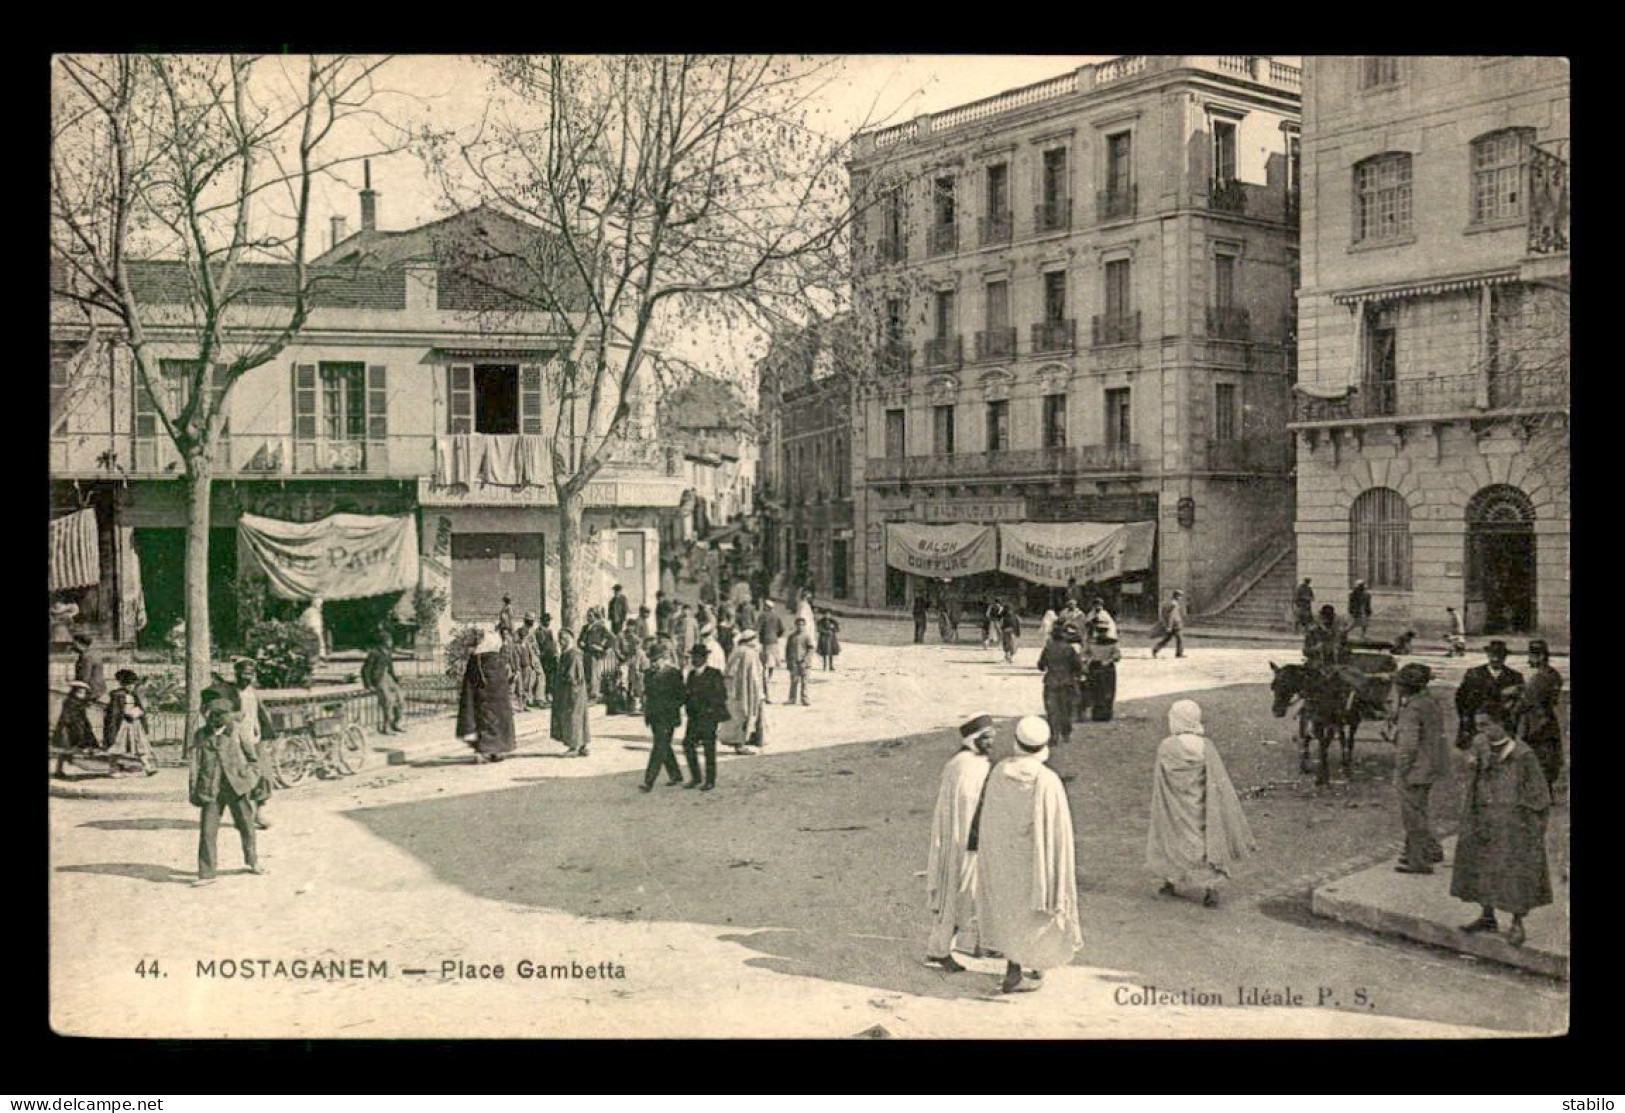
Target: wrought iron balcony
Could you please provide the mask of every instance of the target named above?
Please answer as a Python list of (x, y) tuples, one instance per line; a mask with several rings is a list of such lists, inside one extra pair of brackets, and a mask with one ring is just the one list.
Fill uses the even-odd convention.
[(1140, 470), (1140, 445), (1128, 443), (1099, 445), (1077, 447), (1079, 472), (1134, 472)]
[(1076, 322), (1072, 319), (1060, 319), (1037, 323), (1031, 326), (1032, 343), (1034, 352), (1053, 352), (1074, 350), (1076, 343)]
[(1013, 326), (979, 332), (975, 334), (975, 345), (976, 359), (980, 361), (993, 359), (1008, 358), (1014, 356), (1016, 348), (1016, 330)]
[(883, 374), (908, 374), (912, 368), (912, 353), (910, 347), (902, 338), (883, 338), (876, 351), (876, 368)]
[(1216, 179), (1210, 183), (1208, 199), (1208, 208), (1217, 211), (1239, 214), (1245, 214), (1247, 206), (1245, 186), (1235, 179)]
[(957, 222), (935, 224), (930, 227), (928, 240), (929, 254), (935, 256), (954, 253), (958, 250)]
[(1569, 251), (1569, 188), (1568, 145), (1566, 139), (1531, 147), (1529, 152), (1528, 183), (1529, 238), (1528, 251), (1532, 254), (1553, 254)]
[(1039, 203), (1035, 208), (1034, 224), (1037, 234), (1069, 229), (1071, 225), (1071, 198), (1061, 197)]
[(963, 363), (962, 339), (958, 334), (926, 340), (924, 346), (924, 366), (931, 368), (956, 367)]
[(1012, 238), (1013, 222), (1012, 215), (1009, 209), (980, 218), (978, 222), (979, 238), (981, 246), (1010, 242)]
[(1210, 441), (1207, 446), (1208, 468), (1214, 471), (1250, 471), (1281, 472), (1289, 469), (1292, 457), (1292, 444), (1284, 434), (1276, 437), (1247, 437), (1221, 441)]
[(1208, 337), (1216, 339), (1235, 340), (1246, 340), (1250, 338), (1250, 322), (1248, 310), (1233, 306), (1224, 307), (1208, 307), (1206, 311), (1206, 329)]
[(1117, 344), (1138, 343), (1140, 339), (1140, 312), (1095, 315), (1092, 320), (1092, 344), (1097, 347)]
[(1509, 372), (1504, 374), (1447, 376), (1362, 383), (1354, 392), (1338, 400), (1295, 396), (1293, 422), (1327, 422), (1396, 417), (1476, 417), (1514, 409), (1566, 409), (1570, 403), (1568, 376), (1557, 372), (1525, 373)]
[(1097, 219), (1102, 222), (1132, 217), (1136, 213), (1137, 199), (1137, 185), (1131, 185), (1113, 190), (1102, 190), (1097, 193)]
[(1079, 470), (1079, 452), (1075, 449), (1060, 447), (925, 455), (918, 456), (869, 458), (867, 469), (867, 480), (877, 483), (901, 481), (1071, 475)]

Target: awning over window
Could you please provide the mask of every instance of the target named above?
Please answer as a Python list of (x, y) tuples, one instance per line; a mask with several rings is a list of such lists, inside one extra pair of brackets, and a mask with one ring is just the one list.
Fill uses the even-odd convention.
[(953, 579), (993, 570), (997, 567), (995, 529), (991, 526), (969, 524), (929, 525), (906, 522), (886, 523), (887, 564), (891, 567), (922, 576)]
[(1106, 581), (1151, 567), (1156, 530), (1156, 522), (1112, 523), (1071, 522), (1067, 523), (1002, 523), (997, 527), (1000, 541), (999, 570), (1036, 583), (1051, 586), (1065, 586), (1070, 578), (1080, 583)]
[(1514, 269), (1493, 272), (1447, 277), (1429, 280), (1387, 285), (1343, 292), (1333, 295), (1334, 304), (1351, 305), (1361, 302), (1378, 303), (1446, 293), (1517, 281), (1520, 275)]
[(99, 585), (101, 577), (96, 514), (94, 510), (88, 508), (49, 522), (49, 590), (53, 592)]

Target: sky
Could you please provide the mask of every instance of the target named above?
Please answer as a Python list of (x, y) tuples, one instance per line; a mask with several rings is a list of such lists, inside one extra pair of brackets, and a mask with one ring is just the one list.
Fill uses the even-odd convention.
[[(821, 111), (813, 117), (842, 139), (861, 125), (882, 126), (951, 107), (1062, 74), (1113, 56), (1037, 55), (856, 55), (843, 58), (839, 74), (819, 95)], [(378, 86), (394, 90), (378, 104), (393, 124), (464, 128), (476, 126), (486, 106), (485, 71), (474, 59), (457, 56), (397, 56), (378, 75)], [(378, 195), (380, 229), (402, 230), (445, 215), (444, 203), (416, 155), (402, 152), (373, 161), (373, 186)], [(318, 187), (320, 248), (327, 249), (331, 216), (345, 216), (350, 233), (359, 229), (360, 168), (346, 170), (347, 182), (325, 181)]]

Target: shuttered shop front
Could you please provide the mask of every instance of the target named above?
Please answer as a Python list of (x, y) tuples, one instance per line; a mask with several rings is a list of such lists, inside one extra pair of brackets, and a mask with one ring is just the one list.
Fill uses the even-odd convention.
[(452, 538), (452, 591), (451, 612), (454, 620), (462, 622), (494, 621), (501, 609), (503, 595), (511, 596), (516, 619), (528, 611), (542, 612), (544, 595), (543, 536), (537, 533), (457, 533)]

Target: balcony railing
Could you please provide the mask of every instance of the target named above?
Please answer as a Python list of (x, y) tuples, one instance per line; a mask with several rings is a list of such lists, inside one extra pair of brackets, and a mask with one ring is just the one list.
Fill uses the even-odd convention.
[(958, 250), (957, 222), (935, 224), (930, 227), (928, 240), (929, 254), (935, 256), (954, 253)]
[(924, 365), (931, 368), (956, 367), (963, 363), (962, 339), (958, 334), (930, 339), (924, 342)]
[(876, 353), (877, 369), (884, 374), (908, 374), (912, 367), (912, 354), (910, 346), (899, 338), (882, 339)]
[(1117, 344), (1138, 343), (1140, 339), (1140, 313), (1135, 311), (1126, 313), (1095, 315), (1092, 320), (1092, 344), (1097, 347)]
[(1241, 182), (1233, 179), (1217, 179), (1210, 183), (1208, 198), (1208, 208), (1217, 211), (1239, 214), (1245, 214), (1247, 206), (1245, 188)]
[(1013, 224), (1012, 214), (1007, 210), (979, 218), (978, 225), (980, 245), (985, 246), (1010, 242), (1012, 238)]
[(1132, 472), (1140, 470), (1140, 445), (1129, 443), (1120, 443), (1078, 447), (1078, 471), (1083, 472)]
[(894, 482), (905, 480), (957, 479), (1026, 476), (1052, 476), (1073, 474), (1079, 470), (1080, 451), (1076, 449), (1060, 447), (875, 458), (868, 460), (867, 475), (871, 482)]
[(1036, 323), (1031, 326), (1032, 343), (1034, 352), (1042, 353), (1074, 350), (1076, 343), (1076, 322), (1072, 319), (1060, 319)]
[(1035, 208), (1034, 224), (1036, 232), (1043, 233), (1068, 229), (1071, 225), (1071, 198), (1062, 197), (1040, 202)]
[(1137, 185), (1132, 185), (1114, 190), (1102, 190), (1097, 193), (1097, 219), (1102, 222), (1132, 217), (1135, 213), (1137, 202)]
[(1208, 469), (1215, 471), (1257, 471), (1278, 472), (1288, 470), (1291, 462), (1292, 450), (1290, 440), (1283, 435), (1272, 438), (1248, 437), (1209, 442), (1207, 447)]
[(906, 242), (901, 238), (882, 237), (876, 244), (875, 249), (876, 264), (882, 266), (898, 264), (904, 262), (906, 258)]
[(1206, 311), (1206, 329), (1208, 337), (1216, 339), (1235, 340), (1246, 340), (1250, 338), (1250, 322), (1248, 310), (1233, 306), (1224, 307), (1208, 307)]
[(1528, 181), (1529, 234), (1528, 249), (1531, 254), (1551, 254), (1569, 251), (1569, 182), (1568, 145), (1565, 139), (1544, 145), (1537, 145), (1529, 150)]
[(1012, 357), (1015, 353), (1017, 331), (1013, 326), (979, 332), (975, 334), (975, 345), (976, 359), (980, 361)]
[(1414, 416), (1476, 416), (1502, 410), (1525, 408), (1567, 408), (1570, 400), (1567, 376), (1556, 374), (1509, 374), (1501, 375), (1462, 375), (1363, 383), (1353, 394), (1341, 399), (1294, 398), (1294, 422), (1314, 422)]

